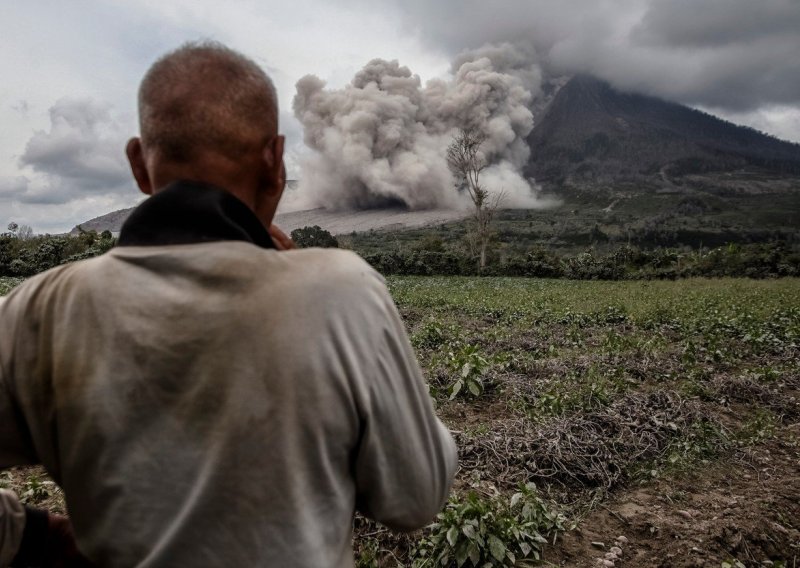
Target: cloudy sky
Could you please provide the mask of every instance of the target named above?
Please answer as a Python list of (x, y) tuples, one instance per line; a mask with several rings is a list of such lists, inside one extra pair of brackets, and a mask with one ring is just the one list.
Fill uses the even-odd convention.
[(12, 221), (31, 225), (36, 232), (61, 232), (89, 218), (139, 202), (140, 198), (130, 179), (122, 152), (126, 139), (136, 134), (135, 93), (139, 80), (156, 57), (188, 40), (216, 39), (252, 57), (271, 74), (280, 93), (282, 128), (288, 139), (290, 176), (300, 176), (297, 159), (303, 152), (301, 128), (290, 112), (295, 83), (305, 74), (313, 73), (335, 88), (344, 85), (372, 58), (398, 59), (424, 80), (448, 76), (451, 61), (464, 51), (489, 43), (514, 42), (526, 45), (549, 73), (589, 72), (611, 81), (614, 85), (688, 104), (791, 141), (800, 141), (800, 0), (435, 0), (295, 0), (291, 2), (245, 0), (222, 3), (217, 0), (30, 0), (23, 2), (0, 0), (0, 229)]

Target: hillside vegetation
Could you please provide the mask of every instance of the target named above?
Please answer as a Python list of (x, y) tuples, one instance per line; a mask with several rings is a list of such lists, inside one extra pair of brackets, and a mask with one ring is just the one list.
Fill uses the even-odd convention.
[[(800, 190), (754, 194), (715, 194), (711, 192), (646, 194), (622, 189), (597, 188), (591, 191), (574, 191), (558, 205), (543, 210), (500, 210), (494, 223), (494, 236), (489, 248), (488, 274), (590, 279), (641, 278), (672, 278), (690, 276), (751, 276), (758, 277), (800, 274)], [(373, 231), (341, 236), (338, 242), (359, 252), (383, 272), (405, 274), (476, 274), (475, 251), (469, 240), (470, 220), (463, 220), (428, 228), (397, 231)]]

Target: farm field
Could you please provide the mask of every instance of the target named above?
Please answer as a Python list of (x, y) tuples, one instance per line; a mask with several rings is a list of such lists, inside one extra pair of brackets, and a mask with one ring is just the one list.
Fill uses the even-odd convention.
[[(800, 279), (748, 280), (744, 279), (612, 282), (494, 278), (394, 277), (387, 280), (421, 361), (438, 412), (457, 439), (461, 465), (450, 501), (435, 525), (411, 535), (397, 535), (357, 517), (355, 542), (358, 567), (401, 566), (790, 566), (800, 566)], [(30, 503), (61, 510), (60, 493), (38, 469), (19, 469), (0, 474), (0, 485), (13, 487)], [(0, 278), (0, 295), (20, 281)]]

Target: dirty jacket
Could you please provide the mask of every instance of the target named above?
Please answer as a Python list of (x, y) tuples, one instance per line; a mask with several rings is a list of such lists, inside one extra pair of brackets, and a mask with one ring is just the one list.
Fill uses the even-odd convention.
[(283, 252), (272, 249), (269, 236), (248, 208), (223, 190), (192, 182), (179, 182), (143, 202), (124, 226), (117, 247), (102, 256), (53, 269), (21, 284), (0, 305), (0, 467), (41, 462), (63, 489), (80, 550), (98, 565), (111, 567), (252, 566), (275, 567), (352, 567), (351, 528), (355, 510), (398, 530), (414, 529), (428, 523), (445, 502), (456, 466), (456, 451), (449, 432), (437, 419), (402, 322), (381, 276), (351, 251), (312, 249)]

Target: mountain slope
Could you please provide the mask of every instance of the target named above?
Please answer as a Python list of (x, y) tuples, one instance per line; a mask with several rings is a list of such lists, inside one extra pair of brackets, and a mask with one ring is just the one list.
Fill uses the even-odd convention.
[(84, 222), (72, 229), (71, 234), (78, 234), (80, 230), (87, 231), (95, 231), (99, 233), (108, 230), (115, 234), (119, 232), (122, 226), (134, 208), (128, 208), (117, 210), (94, 218)]
[(544, 112), (528, 139), (532, 156), (527, 172), (542, 183), (648, 181), (657, 185), (670, 184), (676, 177), (747, 171), (764, 173), (774, 176), (800, 176), (800, 145), (782, 141), (749, 128), (735, 125), (699, 111), (652, 97), (619, 92), (603, 81), (586, 76), (576, 76), (563, 87)]
[[(402, 209), (373, 209), (361, 211), (330, 211), (322, 209), (314, 209), (301, 211), (278, 213), (274, 222), (286, 232), (307, 226), (318, 225), (336, 235), (347, 234), (354, 231), (395, 230), (433, 226), (461, 219), (469, 214), (469, 210), (442, 210), (407, 211)], [(80, 224), (81, 229), (85, 231), (93, 230), (99, 232), (109, 230), (114, 234), (118, 234), (124, 222), (134, 209), (130, 208), (116, 211)], [(76, 235), (79, 231), (77, 227), (71, 232)]]

